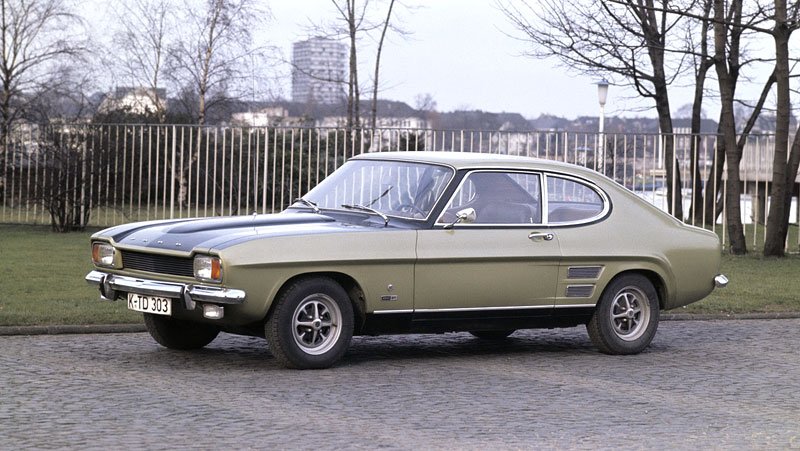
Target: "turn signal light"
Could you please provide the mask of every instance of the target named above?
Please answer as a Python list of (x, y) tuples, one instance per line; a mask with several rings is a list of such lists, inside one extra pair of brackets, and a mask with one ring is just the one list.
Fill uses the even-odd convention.
[(92, 260), (95, 265), (109, 267), (114, 267), (115, 259), (115, 248), (108, 243), (94, 242), (92, 245)]
[(194, 274), (196, 278), (203, 281), (218, 282), (222, 281), (222, 267), (220, 259), (216, 257), (204, 255), (199, 255), (194, 258), (193, 269), (194, 267)]

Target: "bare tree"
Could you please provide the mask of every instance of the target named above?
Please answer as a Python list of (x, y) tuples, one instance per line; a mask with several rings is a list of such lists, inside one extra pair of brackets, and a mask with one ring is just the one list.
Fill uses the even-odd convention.
[(93, 116), (96, 111), (98, 104), (87, 93), (97, 90), (95, 74), (91, 65), (83, 66), (68, 64), (63, 64), (53, 69), (53, 75), (52, 82), (42, 86), (26, 95), (26, 107), (22, 117), (28, 121), (40, 124), (46, 124), (58, 121), (69, 123)]
[[(786, 0), (776, 0), (772, 6), (755, 4), (750, 12), (746, 12), (742, 0), (733, 0), (728, 3), (723, 0), (714, 0), (714, 27), (715, 66), (718, 78), (721, 108), (719, 128), (722, 136), (721, 146), (728, 169), (728, 189), (726, 197), (726, 212), (731, 252), (737, 254), (747, 253), (743, 226), (741, 222), (739, 165), (747, 138), (755, 125), (773, 87), (777, 87), (775, 144), (771, 193), (772, 201), (768, 220), (764, 254), (770, 256), (783, 256), (784, 251), (792, 189), (800, 161), (800, 142), (796, 139), (789, 152), (789, 133), (791, 106), (789, 83), (790, 77), (790, 58), (788, 42), (791, 35), (800, 25), (800, 4), (795, 3), (788, 9)], [(774, 69), (763, 84), (761, 93), (755, 105), (749, 109), (749, 116), (741, 130), (737, 130), (735, 93), (742, 67), (749, 62), (743, 59), (741, 44), (742, 36), (748, 32), (771, 36), (775, 44)]]
[[(255, 84), (255, 72), (250, 66), (261, 60), (263, 49), (253, 46), (251, 32), (258, 23), (268, 21), (268, 12), (258, 9), (252, 0), (184, 0), (184, 7), (180, 18), (181, 28), (170, 48), (168, 62), (169, 76), (175, 87), (179, 87), (179, 97), (183, 102), (186, 110), (200, 127), (206, 125), (209, 111), (235, 99), (254, 93), (246, 87), (248, 80)], [(178, 201), (182, 204), (186, 203), (188, 192), (187, 170), (197, 161), (202, 145), (202, 130), (198, 129), (190, 157), (185, 159), (179, 171), (179, 186)]]
[(790, 61), (789, 40), (793, 32), (800, 28), (800, 2), (794, 1), (789, 8), (786, 0), (774, 0), (772, 8), (766, 7), (762, 8), (767, 19), (774, 24), (771, 33), (775, 48), (775, 63), (773, 75), (775, 80), (777, 95), (775, 143), (772, 184), (770, 193), (772, 201), (769, 212), (764, 250), (764, 256), (783, 256), (788, 229), (789, 217), (793, 187), (800, 163), (800, 128), (796, 131), (793, 144), (789, 152), (789, 138), (791, 114), (790, 83)]
[(361, 126), (361, 88), (359, 72), (359, 62), (364, 56), (361, 40), (365, 37), (373, 37), (378, 34), (375, 39), (376, 49), (374, 63), (374, 75), (371, 86), (370, 125), (375, 128), (377, 121), (377, 100), (379, 88), (381, 58), (383, 54), (385, 40), (389, 29), (401, 36), (405, 36), (409, 33), (391, 23), (396, 14), (398, 6), (403, 6), (399, 1), (389, 0), (385, 13), (377, 13), (380, 2), (365, 0), (331, 0), (337, 12), (336, 20), (323, 25), (315, 24), (311, 27), (313, 33), (318, 35), (347, 40), (349, 45), (348, 68), (349, 75), (347, 83), (347, 129), (352, 130)]
[[(634, 88), (639, 95), (654, 100), (665, 148), (664, 161), (668, 182), (668, 203), (673, 216), (683, 219), (680, 172), (674, 153), (674, 141), (668, 87), (683, 71), (685, 52), (674, 50), (679, 47), (668, 42), (682, 18), (671, 10), (673, 3), (669, 0), (580, 0), (569, 2), (558, 0), (543, 0), (535, 6), (528, 3), (499, 3), (500, 7), (510, 22), (533, 46), (530, 56), (541, 58), (558, 58), (570, 70), (598, 77), (613, 74), (624, 83)], [(687, 9), (694, 4), (689, 0), (682, 8)]]
[(415, 109), (423, 113), (430, 126), (434, 128), (438, 128), (439, 119), (439, 115), (437, 111), (437, 103), (433, 96), (429, 93), (415, 95), (414, 103)]
[(377, 101), (379, 81), (380, 63), (384, 40), (391, 20), (392, 12), (395, 2), (395, 0), (390, 0), (386, 17), (382, 26), (382, 30), (378, 44), (376, 53), (373, 86), (373, 91), (371, 109), (371, 128), (376, 129), (377, 113)]
[(169, 52), (169, 75), (175, 85), (183, 88), (185, 99), (188, 92), (195, 99), (194, 106), (187, 105), (187, 110), (195, 113), (196, 124), (205, 125), (209, 109), (234, 97), (240, 97), (251, 91), (245, 87), (256, 73), (250, 67), (256, 59), (261, 60), (263, 49), (253, 46), (251, 30), (259, 23), (268, 20), (268, 12), (258, 9), (252, 0), (185, 0), (179, 33)]
[(65, 0), (40, 0), (36, 1), (16, 0), (1, 0), (0, 5), (0, 25), (2, 52), (0, 56), (0, 81), (2, 85), (0, 95), (0, 138), (5, 142), (13, 121), (22, 115), (26, 110), (30, 93), (45, 90), (61, 72), (62, 65), (80, 58), (86, 53), (86, 46), (79, 33), (64, 33), (66, 29), (76, 30), (81, 24), (80, 18), (71, 11)]
[[(724, 0), (714, 0), (714, 35), (715, 65), (720, 93), (721, 110), (720, 115), (720, 129), (725, 150), (728, 169), (728, 187), (733, 189), (726, 190), (726, 212), (731, 252), (735, 254), (743, 254), (747, 252), (740, 212), (740, 176), (739, 166), (741, 155), (737, 147), (734, 112), (733, 107), (737, 73), (733, 71), (738, 68), (738, 64), (733, 62), (739, 60), (738, 45), (738, 40), (729, 40), (729, 23), (736, 27), (742, 23), (742, 5), (740, 0), (731, 1), (729, 18), (725, 7)], [(736, 43), (737, 47), (728, 47), (728, 43)], [(739, 32), (738, 27), (733, 29)]]
[(349, 72), (347, 104), (347, 129), (352, 130), (356, 127), (360, 127), (360, 90), (358, 74), (358, 53), (357, 49), (359, 33), (363, 30), (362, 26), (364, 25), (366, 12), (369, 1), (365, 0), (362, 4), (361, 8), (356, 9), (356, 0), (331, 0), (338, 11), (340, 18), (345, 24), (346, 35), (349, 42), (349, 62), (348, 66)]
[(168, 32), (175, 26), (170, 21), (173, 4), (167, 0), (130, 0), (118, 3), (117, 20), (121, 29), (115, 33), (113, 41), (115, 49), (113, 61), (122, 73), (123, 79), (133, 87), (144, 87), (143, 93), (148, 103), (147, 107), (153, 107), (155, 116), (161, 124), (166, 120), (166, 98), (161, 94), (164, 87), (164, 76), (169, 40)]

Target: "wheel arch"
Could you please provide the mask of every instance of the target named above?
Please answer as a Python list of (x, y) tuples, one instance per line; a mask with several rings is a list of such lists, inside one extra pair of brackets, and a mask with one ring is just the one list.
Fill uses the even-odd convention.
[(627, 275), (632, 275), (634, 274), (643, 276), (649, 280), (655, 288), (658, 299), (659, 308), (663, 310), (665, 307), (668, 296), (666, 283), (662, 276), (657, 272), (649, 269), (639, 268), (637, 269), (628, 269), (615, 274), (613, 278), (611, 278), (604, 289), (604, 291), (616, 280)]
[(274, 295), (270, 300), (270, 306), (263, 320), (266, 322), (270, 317), (275, 307), (275, 300), (279, 298), (283, 292), (299, 280), (304, 279), (311, 279), (317, 277), (323, 277), (331, 279), (342, 287), (346, 292), (353, 307), (354, 319), (354, 334), (360, 333), (366, 318), (366, 302), (363, 290), (358, 282), (351, 276), (344, 273), (332, 271), (317, 271), (297, 274), (284, 281)]

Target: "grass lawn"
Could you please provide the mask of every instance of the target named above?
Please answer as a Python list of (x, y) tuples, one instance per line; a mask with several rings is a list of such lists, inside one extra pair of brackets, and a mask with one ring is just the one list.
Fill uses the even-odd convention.
[[(102, 302), (96, 289), (86, 283), (83, 278), (91, 269), (89, 245), (90, 232), (59, 234), (50, 232), (49, 228), (40, 226), (0, 225), (0, 247), (3, 257), (0, 262), (0, 326), (135, 323), (141, 322), (141, 315), (127, 310), (124, 302)], [(766, 259), (756, 255), (741, 257), (724, 255), (722, 272), (730, 278), (729, 287), (716, 291), (703, 301), (671, 311), (675, 313), (722, 314), (750, 313), (800, 312), (800, 257), (792, 256), (782, 259)]]
[(703, 300), (685, 307), (672, 310), (671, 313), (733, 314), (744, 313), (800, 312), (800, 256), (792, 255), (782, 259), (772, 258), (766, 258), (756, 255), (741, 256), (723, 255), (721, 272), (731, 280), (725, 289), (717, 289), (709, 296)]
[(75, 324), (141, 323), (141, 314), (128, 311), (124, 302), (102, 302), (96, 289), (86, 283), (83, 278), (92, 268), (89, 245), (90, 232), (81, 232), (61, 234), (51, 232), (48, 227), (34, 226), (0, 225), (0, 247), (3, 257), (0, 261), (0, 326)]

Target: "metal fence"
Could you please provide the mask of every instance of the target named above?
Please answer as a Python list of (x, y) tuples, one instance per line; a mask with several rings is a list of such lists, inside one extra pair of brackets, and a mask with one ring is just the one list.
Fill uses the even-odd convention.
[[(205, 127), (169, 125), (82, 125), (20, 126), (13, 130), (0, 154), (0, 223), (54, 224), (66, 229), (84, 226), (106, 226), (139, 220), (277, 212), (284, 208), (355, 154), (380, 151), (455, 151), (523, 155), (572, 163), (598, 170), (665, 211), (672, 211), (681, 203), (683, 221), (709, 229), (724, 221), (722, 197), (727, 181), (715, 182), (713, 174), (718, 164), (716, 135), (605, 134), (555, 131), (522, 132), (408, 129), (386, 129), (352, 132), (339, 128), (285, 128)], [(750, 225), (748, 237), (756, 245), (763, 237), (772, 167), (773, 137), (768, 135), (753, 135), (747, 142), (741, 164), (743, 223)], [(674, 149), (673, 171), (681, 177), (668, 180), (663, 156), (668, 147)], [(680, 187), (681, 196), (668, 203), (667, 186)], [(792, 201), (791, 223), (798, 223), (797, 198)]]

